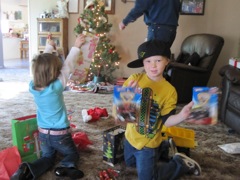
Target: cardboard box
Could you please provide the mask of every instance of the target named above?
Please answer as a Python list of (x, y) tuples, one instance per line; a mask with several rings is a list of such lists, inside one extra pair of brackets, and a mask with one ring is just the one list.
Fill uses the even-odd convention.
[(103, 136), (103, 162), (109, 165), (113, 166), (118, 163), (122, 161), (124, 157), (124, 153), (123, 142), (125, 130), (124, 128), (120, 126), (117, 126), (104, 131)]
[(36, 115), (29, 115), (31, 116), (27, 116), (18, 118), (11, 120), (12, 126), (12, 137), (13, 145), (18, 147), (18, 149), (23, 162), (31, 162), (39, 158), (40, 156), (39, 144), (38, 139), (38, 129)]
[(240, 69), (240, 58), (233, 58), (229, 59), (229, 64), (235, 67)]
[(193, 95), (192, 100), (194, 103), (191, 114), (187, 120), (187, 121), (195, 124), (212, 125), (216, 124), (218, 120), (218, 88), (214, 87), (193, 87)]

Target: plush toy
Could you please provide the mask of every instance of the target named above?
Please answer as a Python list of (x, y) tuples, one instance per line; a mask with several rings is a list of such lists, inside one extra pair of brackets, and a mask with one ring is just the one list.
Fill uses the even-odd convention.
[(82, 117), (84, 122), (92, 122), (96, 121), (100, 119), (100, 117), (108, 117), (108, 113), (106, 109), (107, 108), (103, 108), (95, 107), (97, 108), (87, 110), (85, 109), (82, 110)]

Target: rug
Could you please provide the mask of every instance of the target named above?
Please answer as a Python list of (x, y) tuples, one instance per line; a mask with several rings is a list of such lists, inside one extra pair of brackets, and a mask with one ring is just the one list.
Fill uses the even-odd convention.
[[(106, 108), (110, 115), (112, 111), (112, 94), (86, 93), (82, 93), (67, 91), (64, 94), (67, 109), (75, 111), (73, 112), (71, 123), (77, 126), (72, 130), (75, 132), (85, 132), (90, 140), (93, 144), (88, 146), (88, 148), (80, 151), (80, 159), (78, 165), (85, 175), (83, 179), (88, 180), (95, 180), (99, 179), (98, 175), (100, 171), (108, 168), (112, 168), (119, 171), (119, 175), (118, 180), (137, 180), (137, 177), (135, 168), (125, 168), (123, 163), (117, 164), (114, 168), (104, 163), (102, 158), (103, 152), (103, 131), (115, 126), (116, 125), (112, 117), (105, 119), (101, 119), (95, 122), (89, 123), (85, 123), (82, 121), (81, 112), (84, 109), (88, 109), (96, 107)], [(219, 121), (216, 125), (212, 126), (187, 124), (182, 122), (179, 126), (194, 130), (196, 134), (197, 147), (191, 149), (190, 156), (199, 163), (202, 169), (202, 175), (198, 177), (190, 175), (186, 175), (180, 179), (197, 179), (205, 180), (209, 179), (224, 180), (240, 180), (240, 172), (238, 168), (240, 163), (240, 155), (236, 155), (228, 154), (217, 146), (220, 145), (229, 143), (240, 142), (240, 135), (234, 133), (226, 126)], [(0, 150), (2, 150), (12, 146), (11, 129), (11, 119), (28, 115), (34, 114), (36, 109), (31, 95), (28, 91), (28, 84), (31, 78), (27, 69), (0, 69), (0, 77), (3, 81), (0, 84)], [(53, 174), (54, 169), (52, 169), (40, 177), (40, 180), (49, 180), (60, 179)], [(178, 105), (179, 110), (183, 105)], [(60, 178), (64, 180), (68, 178)]]

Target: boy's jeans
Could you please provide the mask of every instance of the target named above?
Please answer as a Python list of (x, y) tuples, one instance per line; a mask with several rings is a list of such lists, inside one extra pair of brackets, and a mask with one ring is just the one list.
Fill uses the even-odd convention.
[(167, 163), (161, 164), (157, 163), (160, 156), (160, 152), (161, 152), (159, 148), (143, 148), (142, 150), (138, 150), (132, 146), (131, 146), (129, 142), (125, 139), (124, 142), (124, 157), (126, 165), (132, 167), (136, 167), (137, 169), (138, 176), (138, 180), (172, 180), (176, 179), (185, 174), (188, 170), (188, 169), (181, 158), (174, 156), (172, 160), (171, 160)]
[(153, 149), (154, 148), (143, 148), (142, 150), (138, 150), (129, 144), (129, 143), (125, 138), (124, 143), (124, 157), (126, 165), (131, 167), (135, 167), (137, 168), (138, 178), (140, 180), (152, 180), (153, 178), (155, 166), (157, 159), (156, 155), (157, 151), (157, 148)]

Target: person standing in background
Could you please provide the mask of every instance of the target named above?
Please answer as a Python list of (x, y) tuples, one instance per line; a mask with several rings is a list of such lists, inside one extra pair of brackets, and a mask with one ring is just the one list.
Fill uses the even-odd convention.
[(148, 28), (147, 40), (150, 40), (155, 39), (163, 41), (169, 44), (170, 48), (171, 47), (174, 41), (176, 36), (179, 17), (179, 13), (181, 8), (181, 4), (180, 0), (136, 0), (135, 5), (124, 19), (119, 24), (119, 29), (121, 30), (125, 29), (125, 28), (128, 24), (133, 22), (143, 15), (144, 15), (144, 21)]

